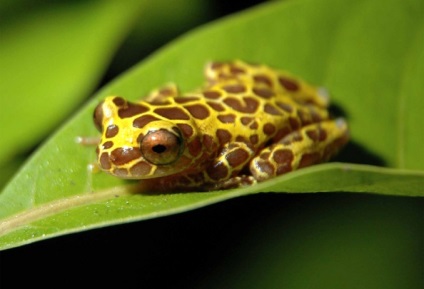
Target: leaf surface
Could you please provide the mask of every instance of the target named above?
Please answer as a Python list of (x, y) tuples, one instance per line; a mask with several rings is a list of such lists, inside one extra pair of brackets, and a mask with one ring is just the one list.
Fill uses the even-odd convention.
[[(105, 87), (78, 113), (35, 153), (0, 196), (0, 247), (6, 248), (72, 232), (119, 223), (157, 217), (197, 208), (235, 197), (260, 192), (346, 192), (371, 193), (404, 196), (424, 196), (424, 155), (420, 147), (424, 137), (419, 133), (424, 121), (422, 114), (424, 87), (418, 76), (424, 73), (424, 24), (419, 1), (354, 1), (347, 10), (344, 1), (336, 0), (316, 1), (300, 1), (273, 2), (208, 25), (180, 38)], [(206, 61), (231, 59), (235, 58), (262, 63), (293, 72), (313, 83), (324, 85), (332, 92), (332, 101), (345, 112), (351, 129), (352, 141), (361, 153), (365, 151), (384, 163), (386, 167), (343, 163), (330, 163), (300, 170), (257, 185), (241, 189), (206, 193), (188, 193), (155, 195), (134, 193), (134, 183), (121, 180), (102, 173), (92, 175), (85, 167), (95, 159), (94, 150), (74, 143), (75, 137), (97, 135), (91, 120), (92, 112), (98, 101), (108, 95), (119, 95), (136, 101), (152, 89), (169, 82), (178, 83), (182, 91), (194, 89), (203, 83), (202, 68)], [(358, 154), (350, 152), (346, 160), (375, 163), (369, 160), (355, 160)]]

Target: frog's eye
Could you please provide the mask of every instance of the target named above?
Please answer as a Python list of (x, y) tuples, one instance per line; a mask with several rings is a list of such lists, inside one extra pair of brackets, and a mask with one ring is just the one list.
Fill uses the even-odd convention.
[(169, 131), (164, 129), (153, 131), (148, 132), (142, 139), (140, 142), (140, 148), (142, 154), (145, 159), (153, 164), (158, 165), (162, 165), (169, 164), (177, 160), (181, 153), (182, 149), (182, 142), (181, 137)]

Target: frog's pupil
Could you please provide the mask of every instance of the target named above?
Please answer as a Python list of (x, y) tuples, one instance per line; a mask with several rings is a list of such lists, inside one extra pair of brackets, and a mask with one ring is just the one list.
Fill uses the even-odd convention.
[(164, 153), (162, 152), (166, 151), (166, 146), (159, 144), (160, 145), (156, 145), (152, 147), (152, 150), (156, 153)]

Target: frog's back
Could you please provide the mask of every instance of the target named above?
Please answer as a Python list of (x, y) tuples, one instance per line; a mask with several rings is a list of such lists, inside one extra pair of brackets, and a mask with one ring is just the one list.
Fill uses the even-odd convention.
[(193, 102), (188, 101), (184, 106), (194, 112), (193, 116), (199, 131), (218, 141), (220, 145), (231, 142), (244, 142), (256, 149), (263, 147), (265, 143), (272, 139), (277, 140), (302, 126), (328, 118), (327, 108), (327, 99), (325, 95), (320, 95), (320, 90), (285, 72), (274, 70), (264, 65), (253, 65), (240, 61), (222, 63), (214, 62), (207, 65), (205, 71), (208, 84), (202, 91), (196, 94), (188, 94), (184, 97)]

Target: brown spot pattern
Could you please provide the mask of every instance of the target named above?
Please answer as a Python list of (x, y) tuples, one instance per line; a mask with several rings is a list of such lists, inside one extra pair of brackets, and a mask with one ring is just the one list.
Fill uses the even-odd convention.
[(213, 102), (207, 102), (207, 103), (210, 107), (216, 111), (221, 112), (225, 110), (225, 109), (221, 104)]
[(99, 162), (100, 162), (100, 166), (105, 170), (109, 170), (111, 168), (111, 164), (109, 158), (108, 153), (104, 152), (100, 157)]
[(299, 109), (297, 112), (298, 116), (298, 117), (300, 120), (303, 126), (305, 126), (311, 123), (311, 118), (310, 120), (309, 115), (305, 114), (305, 112), (304, 111)]
[(264, 111), (269, 114), (274, 115), (282, 115), (281, 111), (280, 111), (275, 107), (269, 104), (266, 104), (264, 107)]
[(119, 127), (115, 125), (109, 125), (106, 130), (105, 136), (107, 137), (105, 138), (111, 138), (117, 135), (119, 131)]
[(207, 169), (207, 173), (211, 179), (215, 180), (216, 181), (226, 178), (226, 177), (228, 174), (228, 169), (224, 163), (220, 162), (215, 165), (210, 167)]
[(113, 142), (112, 141), (108, 141), (102, 144), (102, 146), (103, 149), (108, 149), (112, 147), (113, 146)]
[(215, 70), (216, 69), (222, 68), (221, 67), (225, 64), (221, 62), (213, 62), (211, 63), (210, 64), (210, 68)]
[(270, 152), (265, 152), (260, 154), (260, 158), (264, 160), (268, 160), (270, 155)]
[(241, 102), (237, 99), (230, 97), (228, 97), (226, 98), (222, 101), (230, 107), (237, 111), (238, 111), (242, 112), (243, 106), (242, 108)]
[(257, 121), (254, 121), (249, 127), (249, 128), (254, 129), (254, 130), (258, 128), (259, 126)]
[(121, 97), (115, 97), (113, 100), (114, 104), (117, 106), (122, 106), (127, 102)]
[(175, 97), (174, 100), (176, 103), (183, 104), (189, 102), (196, 101), (200, 98), (193, 96), (191, 97), (189, 96), (185, 97)]
[(258, 166), (261, 172), (265, 173), (266, 175), (273, 176), (275, 173), (275, 169), (274, 167), (271, 163), (267, 161), (259, 160), (258, 162)]
[(286, 89), (290, 91), (295, 91), (299, 90), (299, 86), (295, 81), (295, 80), (287, 78), (287, 77), (280, 76), (278, 79), (279, 83)]
[(233, 97), (227, 97), (222, 101), (230, 107), (239, 112), (250, 113), (252, 113), (256, 111), (259, 105), (259, 103), (255, 98), (251, 97), (243, 97), (244, 104), (239, 100)]
[(236, 137), (235, 141), (238, 142), (244, 142), (242, 143), (250, 144), (250, 143), (244, 136), (240, 136), (240, 135)]
[(319, 153), (311, 153), (309, 154), (305, 153), (304, 155), (303, 153), (301, 160), (300, 160), (298, 168), (302, 168), (308, 166), (318, 163), (320, 161), (321, 157)]
[(133, 127), (140, 128), (142, 128), (147, 124), (153, 121), (157, 120), (159, 119), (151, 115), (143, 115), (143, 116), (136, 118), (133, 122)]
[(308, 130), (306, 131), (306, 135), (312, 140), (315, 142), (318, 142), (323, 141), (327, 138), (327, 134), (326, 131), (320, 128), (318, 128), (314, 130)]
[(246, 126), (250, 124), (254, 119), (253, 117), (241, 117), (241, 119), (240, 119), (242, 124)]
[(288, 163), (277, 167), (276, 174), (277, 175), (279, 175), (287, 173), (293, 170), (291, 164)]
[(289, 122), (292, 130), (297, 130), (300, 126), (300, 125), (297, 119), (293, 117), (289, 117)]
[(119, 109), (118, 112), (119, 117), (123, 118), (127, 118), (132, 117), (139, 114), (143, 113), (149, 110), (149, 108), (145, 106), (128, 102), (126, 106)]
[(126, 177), (128, 176), (128, 172), (127, 169), (123, 168), (117, 168), (113, 170), (113, 174), (119, 177)]
[(270, 123), (266, 123), (263, 127), (263, 132), (267, 135), (271, 135), (275, 133), (276, 129), (275, 125), (274, 125)]
[(177, 107), (173, 107), (169, 108), (158, 108), (154, 110), (154, 112), (163, 117), (173, 120), (189, 120), (190, 118), (183, 110)]
[(254, 145), (258, 143), (259, 139), (257, 134), (253, 135), (252, 134), (249, 138), (251, 143)]
[(250, 113), (252, 113), (256, 111), (259, 106), (259, 102), (253, 97), (243, 97), (244, 102), (245, 100), (246, 105), (245, 112)]
[(218, 91), (206, 91), (204, 93), (203, 91), (203, 95), (206, 97), (204, 98), (215, 99), (216, 99), (220, 97), (221, 97), (221, 93)]
[(184, 167), (182, 168), (186, 167), (191, 164), (192, 160), (192, 158), (190, 158), (184, 155), (183, 155), (179, 158), (178, 162), (178, 166), (180, 167)]
[(289, 134), (290, 133), (290, 129), (289, 127), (285, 127), (280, 129), (279, 129), (274, 137), (274, 140), (277, 141), (281, 139), (285, 136)]
[(149, 174), (151, 170), (152, 166), (148, 163), (143, 161), (141, 161), (131, 167), (130, 169), (130, 173), (134, 176), (144, 176)]
[(285, 145), (289, 145), (295, 142), (298, 142), (303, 140), (303, 138), (300, 132), (299, 131), (295, 131), (286, 137), (282, 140), (279, 142)]
[(253, 92), (258, 96), (263, 98), (268, 99), (274, 96), (275, 95), (273, 91), (267, 88), (253, 88)]
[(253, 78), (256, 83), (260, 83), (265, 84), (270, 87), (272, 87), (272, 80), (266, 75), (265, 75), (259, 74), (261, 75), (257, 75), (253, 76)]
[(231, 167), (235, 168), (240, 165), (246, 162), (249, 157), (249, 153), (244, 150), (240, 148), (239, 149), (229, 152), (225, 157)]
[(156, 97), (148, 102), (150, 103), (148, 104), (151, 104), (157, 106), (163, 106), (171, 104), (171, 102), (169, 101), (165, 101), (165, 100), (162, 95), (162, 98), (158, 97)]
[(137, 148), (130, 147), (127, 147), (123, 148), (117, 148), (111, 152), (110, 159), (115, 165), (122, 165), (127, 163), (135, 159), (137, 159), (141, 157), (141, 153), (139, 149)]
[(192, 136), (193, 134), (193, 129), (190, 125), (184, 124), (177, 124), (177, 125), (180, 129), (185, 138), (188, 138)]
[(293, 162), (294, 156), (291, 150), (287, 149), (277, 149), (273, 154), (273, 160), (278, 164), (284, 164)]
[(215, 147), (214, 138), (211, 136), (206, 134), (204, 135), (203, 136), (202, 141), (203, 145), (207, 150), (211, 151), (215, 149)]
[(223, 123), (234, 123), (235, 121), (236, 116), (233, 114), (228, 114), (224, 115), (220, 115), (218, 116), (218, 120), (222, 122)]
[(197, 105), (185, 106), (184, 106), (194, 118), (200, 119), (202, 120), (207, 118), (210, 114), (209, 115), (209, 110), (204, 106), (200, 104), (195, 104)]
[(174, 94), (174, 90), (168, 87), (164, 88), (163, 88), (159, 90), (159, 94), (165, 96), (170, 96)]
[(202, 149), (202, 145), (199, 139), (199, 138), (195, 137), (190, 143), (189, 142), (187, 146), (190, 153), (193, 157), (197, 157), (201, 151)]
[(217, 129), (216, 134), (217, 138), (219, 139), (219, 143), (222, 145), (229, 142), (231, 139), (231, 133), (226, 130), (222, 129)]
[(278, 101), (276, 101), (276, 105), (283, 110), (289, 113), (291, 113), (293, 111), (293, 107), (290, 105), (286, 103)]
[(225, 85), (223, 88), (226, 92), (231, 93), (242, 93), (246, 91), (246, 87), (244, 85), (240, 84), (232, 84), (228, 85)]
[(235, 66), (236, 65), (232, 65), (230, 68), (230, 73), (233, 74), (244, 74), (245, 72), (245, 70), (243, 68)]

